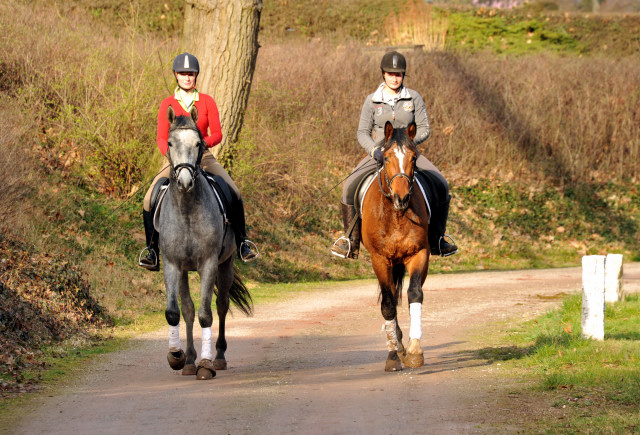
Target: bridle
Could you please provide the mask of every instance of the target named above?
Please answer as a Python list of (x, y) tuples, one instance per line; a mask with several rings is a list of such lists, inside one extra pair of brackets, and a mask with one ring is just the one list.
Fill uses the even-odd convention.
[[(194, 184), (197, 176), (202, 170), (200, 164), (203, 156), (204, 150), (204, 146), (201, 142), (199, 149), (197, 160), (195, 165), (190, 163), (180, 163), (174, 166), (172, 164), (172, 178), (177, 181), (179, 174), (182, 169), (186, 169), (188, 171), (192, 181)], [(176, 127), (170, 131), (179, 130), (190, 130), (195, 131), (199, 134), (198, 128), (194, 128), (187, 126), (182, 127)]]
[[(415, 171), (415, 161), (413, 162), (414, 168), (414, 173), (410, 178), (406, 173), (402, 172), (397, 173), (389, 179), (387, 170), (384, 161), (378, 172), (378, 182), (380, 190), (385, 197), (391, 200), (392, 194), (391, 184), (393, 180), (399, 177), (403, 177), (406, 178), (409, 184), (409, 195), (413, 194), (412, 193), (414, 183)], [(384, 177), (389, 193), (384, 190), (382, 183), (382, 173), (384, 169)]]

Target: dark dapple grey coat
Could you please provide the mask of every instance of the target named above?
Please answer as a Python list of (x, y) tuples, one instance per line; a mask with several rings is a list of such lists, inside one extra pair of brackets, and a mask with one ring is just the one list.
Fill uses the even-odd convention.
[[(225, 320), (231, 300), (243, 312), (251, 314), (251, 296), (234, 269), (235, 237), (230, 225), (226, 224), (213, 190), (209, 185), (199, 165), (206, 146), (196, 125), (197, 111), (194, 106), (190, 116), (176, 116), (170, 106), (167, 115), (170, 123), (167, 155), (171, 165), (171, 174), (169, 188), (157, 212), (156, 224), (159, 235), (159, 247), (163, 253), (164, 277), (167, 294), (166, 318), (170, 326), (170, 342), (168, 360), (171, 367), (176, 370), (182, 369), (183, 374), (197, 374), (198, 379), (209, 379), (215, 376), (215, 369), (226, 369), (224, 354), (227, 348), (225, 336)], [(203, 331), (202, 357), (196, 369), (195, 362), (197, 354), (193, 342), (193, 326), (195, 311), (188, 284), (188, 271), (197, 271), (201, 281), (201, 305), (197, 316)], [(214, 292), (217, 296), (216, 301), (219, 325), (215, 359), (212, 361), (211, 347), (212, 301)], [(182, 314), (186, 323), (187, 341), (186, 355), (181, 348), (178, 329), (180, 318), (178, 294), (181, 300)]]

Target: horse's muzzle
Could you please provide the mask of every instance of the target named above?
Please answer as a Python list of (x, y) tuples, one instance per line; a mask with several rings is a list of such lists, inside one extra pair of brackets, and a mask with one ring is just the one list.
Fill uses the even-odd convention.
[(410, 194), (405, 195), (404, 197), (400, 197), (400, 195), (394, 193), (392, 199), (394, 209), (398, 211), (402, 211), (406, 210), (409, 204), (410, 196)]
[(179, 189), (183, 192), (188, 192), (193, 189), (195, 184), (196, 168), (194, 165), (188, 164), (180, 164), (175, 166), (175, 177), (176, 183)]

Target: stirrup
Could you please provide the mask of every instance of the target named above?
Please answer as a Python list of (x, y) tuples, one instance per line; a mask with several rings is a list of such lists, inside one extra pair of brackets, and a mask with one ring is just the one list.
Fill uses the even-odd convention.
[[(240, 245), (239, 254), (241, 261), (246, 262), (250, 262), (255, 260), (261, 256), (261, 255), (255, 243), (248, 239), (245, 239)], [(255, 256), (251, 258), (246, 258), (242, 256), (242, 246), (246, 244), (247, 246), (248, 244), (250, 250), (255, 253)]]
[[(441, 236), (439, 240), (439, 251), (441, 256), (443, 257), (447, 257), (455, 254), (459, 251), (457, 245), (454, 240), (450, 235), (444, 234), (446, 235)], [(453, 246), (454, 246), (455, 250), (451, 252), (444, 254), (442, 252), (442, 247), (441, 245), (443, 241), (447, 241), (444, 239), (446, 238), (450, 239), (452, 243), (449, 244)]]
[[(150, 253), (151, 251), (152, 253), (152, 248), (151, 248), (147, 246), (140, 252), (138, 260), (138, 265), (141, 267), (146, 268), (149, 266), (147, 265), (142, 263), (143, 254), (146, 252)], [(159, 265), (158, 260), (159, 262), (159, 258), (158, 254), (153, 251), (156, 255), (155, 264), (154, 262), (153, 267), (158, 267)]]
[[(341, 236), (336, 240), (332, 246), (331, 251), (332, 254), (340, 258), (348, 258), (350, 253), (351, 253), (351, 242), (349, 238), (345, 236)], [(348, 247), (347, 251), (345, 255), (337, 253), (334, 249), (338, 243), (339, 242), (343, 239), (347, 241)]]

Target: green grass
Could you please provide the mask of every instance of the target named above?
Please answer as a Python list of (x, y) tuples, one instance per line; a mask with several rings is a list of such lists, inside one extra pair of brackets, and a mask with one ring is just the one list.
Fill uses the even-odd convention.
[(521, 376), (533, 382), (535, 391), (546, 392), (544, 396), (552, 407), (560, 407), (567, 410), (567, 418), (561, 421), (548, 420), (535, 422), (538, 427), (551, 432), (576, 433), (612, 433), (631, 432), (640, 427), (640, 370), (640, 319), (637, 315), (640, 309), (640, 295), (634, 294), (614, 304), (608, 304), (605, 313), (605, 341), (588, 340), (581, 337), (581, 295), (568, 296), (561, 308), (550, 312), (537, 319), (511, 329), (502, 339), (506, 346), (490, 347), (478, 350), (478, 356), (487, 360), (507, 362), (501, 365), (509, 370), (503, 376)]

